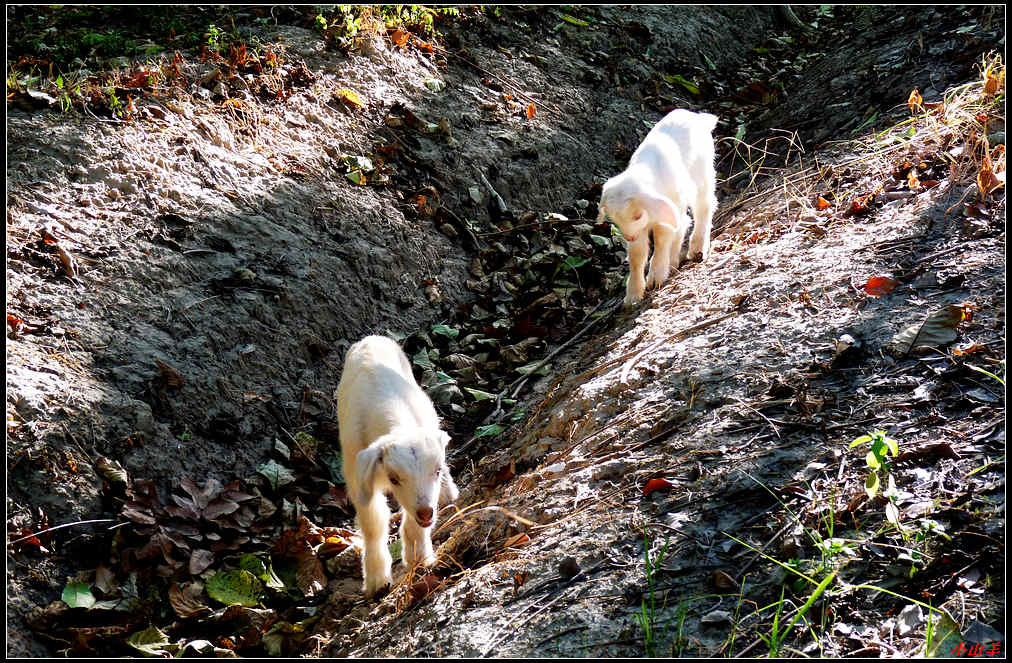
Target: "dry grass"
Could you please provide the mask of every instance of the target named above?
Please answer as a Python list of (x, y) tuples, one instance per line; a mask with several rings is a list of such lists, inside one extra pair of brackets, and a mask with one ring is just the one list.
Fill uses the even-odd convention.
[[(930, 186), (938, 186), (943, 193), (967, 187), (959, 203), (975, 192), (982, 199), (1004, 186), (1005, 158), (1004, 137), (999, 144), (991, 145), (988, 137), (1004, 136), (1005, 65), (1000, 54), (992, 53), (982, 58), (979, 80), (950, 89), (940, 103), (923, 103), (915, 90), (911, 93), (910, 117), (885, 130), (856, 139), (828, 144), (827, 151), (842, 155), (838, 159), (806, 165), (804, 150), (794, 135), (774, 136), (752, 145), (731, 137), (734, 154), (746, 162), (745, 168), (729, 177), (728, 181), (748, 180), (735, 199), (722, 205), (718, 216), (727, 222), (717, 225), (719, 231), (735, 230), (735, 219), (749, 218), (752, 222), (749, 230), (777, 218), (789, 218), (793, 211), (795, 221), (813, 221), (818, 213), (859, 214), (877, 202), (913, 194)], [(919, 180), (916, 170), (928, 157), (946, 161), (948, 176), (935, 182)], [(907, 159), (911, 166), (904, 169), (907, 188), (889, 186)], [(793, 157), (798, 162), (792, 167), (771, 167), (770, 162), (790, 163)]]

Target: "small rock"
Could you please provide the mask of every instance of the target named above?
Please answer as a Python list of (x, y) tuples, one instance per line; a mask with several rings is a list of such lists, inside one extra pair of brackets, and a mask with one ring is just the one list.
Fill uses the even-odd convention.
[(456, 230), (452, 225), (448, 223), (444, 223), (439, 226), (439, 230), (448, 237), (452, 239), (456, 238), (458, 236), (458, 232)]
[(567, 556), (559, 562), (558, 572), (564, 579), (570, 579), (579, 574), (581, 570), (580, 566), (575, 557)]
[(721, 624), (725, 623), (729, 624), (733, 622), (732, 616), (728, 611), (720, 610), (714, 610), (702, 616), (700, 620), (702, 624)]

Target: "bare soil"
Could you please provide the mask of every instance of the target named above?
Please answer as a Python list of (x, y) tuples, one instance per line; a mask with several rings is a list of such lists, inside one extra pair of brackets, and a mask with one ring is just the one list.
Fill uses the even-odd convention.
[[(233, 77), (222, 62), (184, 53), (181, 87), (138, 93), (129, 120), (76, 108), (66, 114), (27, 94), (9, 98), (7, 120), (7, 523), (7, 556), (8, 656), (136, 655), (126, 638), (155, 625), (175, 644), (206, 639), (221, 655), (522, 656), (764, 655), (778, 597), (789, 621), (812, 596), (816, 586), (783, 567), (833, 581), (785, 643), (784, 656), (907, 656), (923, 654), (927, 613), (913, 599), (947, 611), (965, 641), (1003, 641), (1004, 608), (1004, 384), (972, 367), (1005, 377), (1005, 188), (983, 196), (968, 165), (983, 135), (1004, 144), (1004, 114), (981, 118), (975, 134), (950, 135), (927, 119), (881, 134), (911, 117), (907, 96), (916, 87), (927, 104), (981, 79), (981, 57), (1004, 46), (1004, 7), (798, 9), (802, 29), (772, 7), (576, 7), (568, 22), (557, 7), (469, 11), (440, 25), (437, 41), (365, 33), (350, 49), (337, 48), (304, 17), (277, 24), (239, 21), (244, 39), (270, 45), (282, 63), (277, 70)], [(401, 339), (454, 438), (449, 459), (462, 495), (437, 524), (440, 564), (427, 575), (407, 576), (377, 603), (361, 599), (351, 508), (342, 492), (333, 397), (347, 345), (372, 332)], [(675, 106), (717, 113), (720, 204), (708, 263), (687, 265), (631, 312), (620, 310), (625, 249), (595, 217), (600, 183), (620, 169), (654, 121)], [(223, 609), (200, 591), (214, 573), (237, 568), (242, 554), (299, 559), (297, 591), (274, 592), (257, 607)], [(876, 429), (899, 441), (892, 499), (865, 496), (867, 446), (849, 450), (849, 442)], [(948, 305), (959, 309), (956, 339), (930, 350), (893, 351), (893, 336)], [(69, 582), (85, 583), (105, 603), (87, 611), (60, 600)], [(874, 276), (895, 279), (890, 291), (873, 297), (866, 286)], [(290, 483), (261, 471), (270, 460), (293, 472)], [(893, 503), (902, 532), (886, 518)]]

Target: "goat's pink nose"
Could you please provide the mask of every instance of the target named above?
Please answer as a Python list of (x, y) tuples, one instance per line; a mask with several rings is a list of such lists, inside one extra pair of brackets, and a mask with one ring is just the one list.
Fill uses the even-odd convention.
[(426, 506), (416, 508), (416, 513), (417, 519), (422, 523), (427, 523), (431, 522), (433, 515), (433, 508)]

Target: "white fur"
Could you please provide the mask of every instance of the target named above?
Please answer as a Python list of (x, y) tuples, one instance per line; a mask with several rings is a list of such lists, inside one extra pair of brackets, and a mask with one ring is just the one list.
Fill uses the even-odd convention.
[[(625, 302), (627, 309), (641, 300), (647, 287), (659, 286), (668, 278), (671, 264), (678, 270), (682, 243), (688, 226), (687, 209), (691, 205), (695, 222), (687, 257), (691, 261), (697, 254), (705, 261), (709, 252), (712, 215), (716, 208), (713, 131), (719, 118), (713, 115), (679, 109), (671, 112), (651, 130), (631, 158), (626, 170), (608, 180), (602, 187), (599, 222), (609, 217), (620, 229), (628, 242), (630, 271)], [(649, 250), (649, 235), (652, 230), (655, 245), (646, 282), (642, 273)]]
[(341, 379), (337, 390), (338, 416), (344, 473), (349, 497), (355, 506), (363, 538), (363, 591), (369, 598), (392, 582), (391, 568), (392, 562), (387, 545), (390, 515), (385, 494), (391, 491), (402, 508), (402, 556), (406, 566), (431, 565), (436, 561), (429, 533), (437, 518), (438, 497), (450, 502), (458, 498), (457, 490), (445, 462), (445, 448), (451, 437), (440, 428), (438, 416), (430, 400), (414, 380), (408, 359), (394, 340), (380, 336), (369, 336), (351, 346), (347, 354)]

